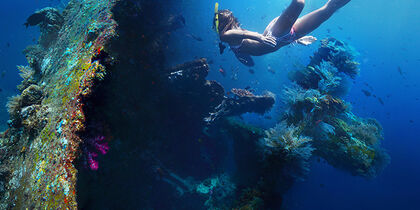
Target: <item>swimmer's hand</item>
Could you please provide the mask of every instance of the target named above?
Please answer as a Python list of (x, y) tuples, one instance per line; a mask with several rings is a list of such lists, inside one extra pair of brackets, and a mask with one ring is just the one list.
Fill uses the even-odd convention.
[(271, 36), (267, 36), (261, 35), (260, 37), (260, 41), (263, 43), (268, 45), (272, 47), (276, 47), (277, 43), (276, 39), (275, 38)]
[(297, 43), (298, 43), (306, 46), (311, 44), (315, 42), (316, 40), (317, 42), (317, 38), (313, 36), (305, 36), (301, 38), (297, 40), (296, 39)]

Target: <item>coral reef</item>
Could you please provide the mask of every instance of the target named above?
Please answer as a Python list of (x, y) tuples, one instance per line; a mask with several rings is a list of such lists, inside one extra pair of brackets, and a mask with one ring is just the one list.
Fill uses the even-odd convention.
[(322, 136), (316, 145), (317, 150), (316, 153), (328, 161), (332, 166), (346, 170), (355, 175), (372, 178), (377, 176), (389, 162), (389, 156), (380, 146), (383, 137), (381, 125), (372, 119), (364, 119), (357, 117), (350, 113), (346, 113), (345, 115), (335, 118), (327, 118), (323, 124), (329, 125), (334, 131), (328, 131), (322, 130), (318, 131), (318, 136)]
[(315, 149), (314, 154), (322, 157), (335, 167), (346, 170), (355, 175), (371, 178), (377, 176), (387, 164), (389, 162), (389, 158), (386, 152), (380, 148), (380, 139), (383, 139), (382, 128), (376, 120), (370, 119), (365, 119), (355, 116), (351, 111), (350, 107), (341, 97), (345, 95), (348, 86), (345, 80), (350, 79), (354, 79), (358, 74), (358, 64), (354, 60), (355, 56), (355, 52), (345, 43), (332, 38), (329, 38), (322, 41), (321, 46), (312, 58), (310, 64), (304, 69), (295, 71), (290, 74), (290, 79), (297, 83), (284, 89), (284, 101), (286, 105), (286, 111), (283, 117), (288, 126), (297, 126), (302, 135), (308, 136), (313, 139), (312, 144)]
[(321, 45), (318, 50), (311, 58), (309, 66), (317, 66), (324, 62), (330, 62), (333, 66), (337, 68), (338, 71), (343, 73), (354, 79), (359, 75), (359, 63), (354, 60), (358, 53), (351, 47), (351, 46), (344, 42), (331, 37), (322, 40)]
[(19, 74), (20, 76), (23, 80), (19, 86), (18, 85), (18, 90), (22, 91), (26, 89), (29, 85), (34, 84), (36, 84), (36, 81), (34, 81), (34, 77), (35, 71), (29, 66), (19, 66), (17, 67), (20, 73)]
[(40, 87), (36, 85), (30, 85), (30, 86), (22, 91), (21, 98), (21, 104), (23, 107), (35, 104), (39, 104), (41, 101), (43, 95), (42, 91)]
[(265, 135), (266, 137), (261, 140), (261, 144), (263, 148), (266, 158), (269, 162), (274, 160), (282, 162), (284, 173), (292, 176), (297, 179), (304, 178), (309, 171), (309, 160), (312, 155), (313, 149), (310, 143), (313, 140), (309, 137), (303, 136), (300, 133), (299, 128), (292, 125), (288, 126), (286, 122), (281, 122), (283, 123), (278, 124), (273, 128), (267, 130)]
[[(39, 44), (24, 50), (30, 67), (19, 67), (23, 81), (19, 88), (23, 93), (19, 96), (15, 97), (7, 104), (11, 114), (10, 127), (7, 133), (3, 138), (5, 153), (1, 162), (2, 167), (6, 169), (10, 175), (2, 178), (5, 190), (1, 197), (0, 208), (4, 209), (13, 208), (43, 208), (72, 209), (77, 208), (76, 199), (76, 171), (74, 163), (78, 153), (78, 145), (82, 141), (77, 132), (82, 131), (85, 118), (83, 111), (83, 102), (92, 90), (93, 84), (101, 71), (99, 61), (92, 61), (101, 51), (114, 34), (115, 24), (111, 18), (111, 10), (115, 1), (72, 1), (65, 9), (62, 15), (57, 9), (47, 8), (38, 11), (28, 18), (26, 25), (30, 26), (39, 25), (41, 32)], [(90, 42), (85, 42), (85, 27), (99, 22), (105, 24), (98, 37)], [(59, 124), (63, 125), (57, 130)]]

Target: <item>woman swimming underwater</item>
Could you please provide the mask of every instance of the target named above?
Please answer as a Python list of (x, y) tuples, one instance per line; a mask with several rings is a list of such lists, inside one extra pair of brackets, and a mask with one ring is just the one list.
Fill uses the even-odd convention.
[[(270, 53), (276, 51), (280, 48), (296, 41), (301, 44), (308, 45), (317, 39), (311, 36), (305, 36), (320, 26), (324, 22), (330, 18), (336, 11), (352, 0), (330, 0), (322, 7), (298, 19), (304, 7), (305, 0), (293, 0), (287, 8), (280, 16), (272, 20), (265, 30), (263, 34), (246, 30), (240, 27), (239, 22), (233, 15), (232, 11), (226, 10), (222, 10), (218, 11), (218, 4), (216, 2), (214, 22), (214, 27), (218, 34), (221, 41), (227, 43), (239, 61), (248, 66), (254, 66), (251, 56), (258, 56)], [(221, 53), (224, 51), (222, 47)]]

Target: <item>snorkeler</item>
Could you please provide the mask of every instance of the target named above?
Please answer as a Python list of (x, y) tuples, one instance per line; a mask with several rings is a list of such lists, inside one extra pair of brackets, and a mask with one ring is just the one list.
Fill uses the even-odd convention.
[(240, 27), (239, 21), (235, 18), (230, 10), (218, 10), (218, 3), (216, 3), (215, 10), (214, 27), (221, 41), (227, 43), (239, 61), (248, 66), (254, 66), (251, 56), (259, 56), (277, 51), (280, 48), (294, 42), (306, 45), (313, 43), (317, 38), (310, 36), (305, 36), (320, 26), (324, 22), (330, 18), (336, 11), (352, 0), (330, 0), (322, 7), (298, 19), (298, 18), (304, 7), (305, 0), (293, 0), (287, 8), (280, 16), (272, 20), (265, 30), (263, 34), (246, 30)]

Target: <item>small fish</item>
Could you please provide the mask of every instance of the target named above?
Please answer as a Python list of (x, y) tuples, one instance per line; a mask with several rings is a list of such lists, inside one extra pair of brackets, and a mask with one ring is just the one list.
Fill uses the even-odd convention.
[(384, 101), (379, 97), (378, 96), (378, 101), (382, 104), (380, 105), (384, 105)]
[(6, 71), (2, 71), (0, 75), (1, 78), (4, 78), (6, 74)]
[(250, 86), (246, 86), (245, 89), (245, 90), (249, 90), (251, 87)]
[(10, 46), (10, 43), (8, 41), (6, 45), (9, 49)]
[(410, 123), (414, 123), (414, 121), (413, 120), (409, 120)]
[(342, 30), (344, 29), (340, 26), (338, 26), (339, 31), (340, 30)]
[(223, 77), (226, 77), (226, 73), (224, 69), (221, 67), (220, 67), (218, 71), (222, 74)]
[(267, 16), (268, 15), (263, 15), (262, 17), (261, 15), (261, 20), (265, 19)]
[(0, 92), (2, 92), (3, 91), (0, 87)]
[(323, 188), (326, 186), (324, 184), (320, 184), (320, 187)]
[(368, 87), (371, 91), (373, 91), (373, 87), (368, 84), (367, 82), (364, 82), (364, 85)]
[(327, 33), (331, 33), (331, 29), (328, 28), (327, 31)]
[(275, 74), (276, 73), (275, 70), (272, 69), (271, 66), (267, 66), (269, 67), (267, 68), (270, 73)]
[(372, 95), (371, 92), (370, 92), (366, 90), (362, 89), (361, 91), (368, 97), (370, 97)]
[(401, 67), (399, 65), (397, 69), (399, 73), (401, 76), (404, 76), (404, 72), (403, 72)]
[(214, 62), (211, 58), (208, 62), (208, 64), (213, 64)]
[(256, 72), (252, 69), (249, 69), (249, 73), (254, 74)]
[(203, 40), (202, 38), (193, 34), (188, 34), (187, 32), (186, 36), (200, 42), (204, 41)]

